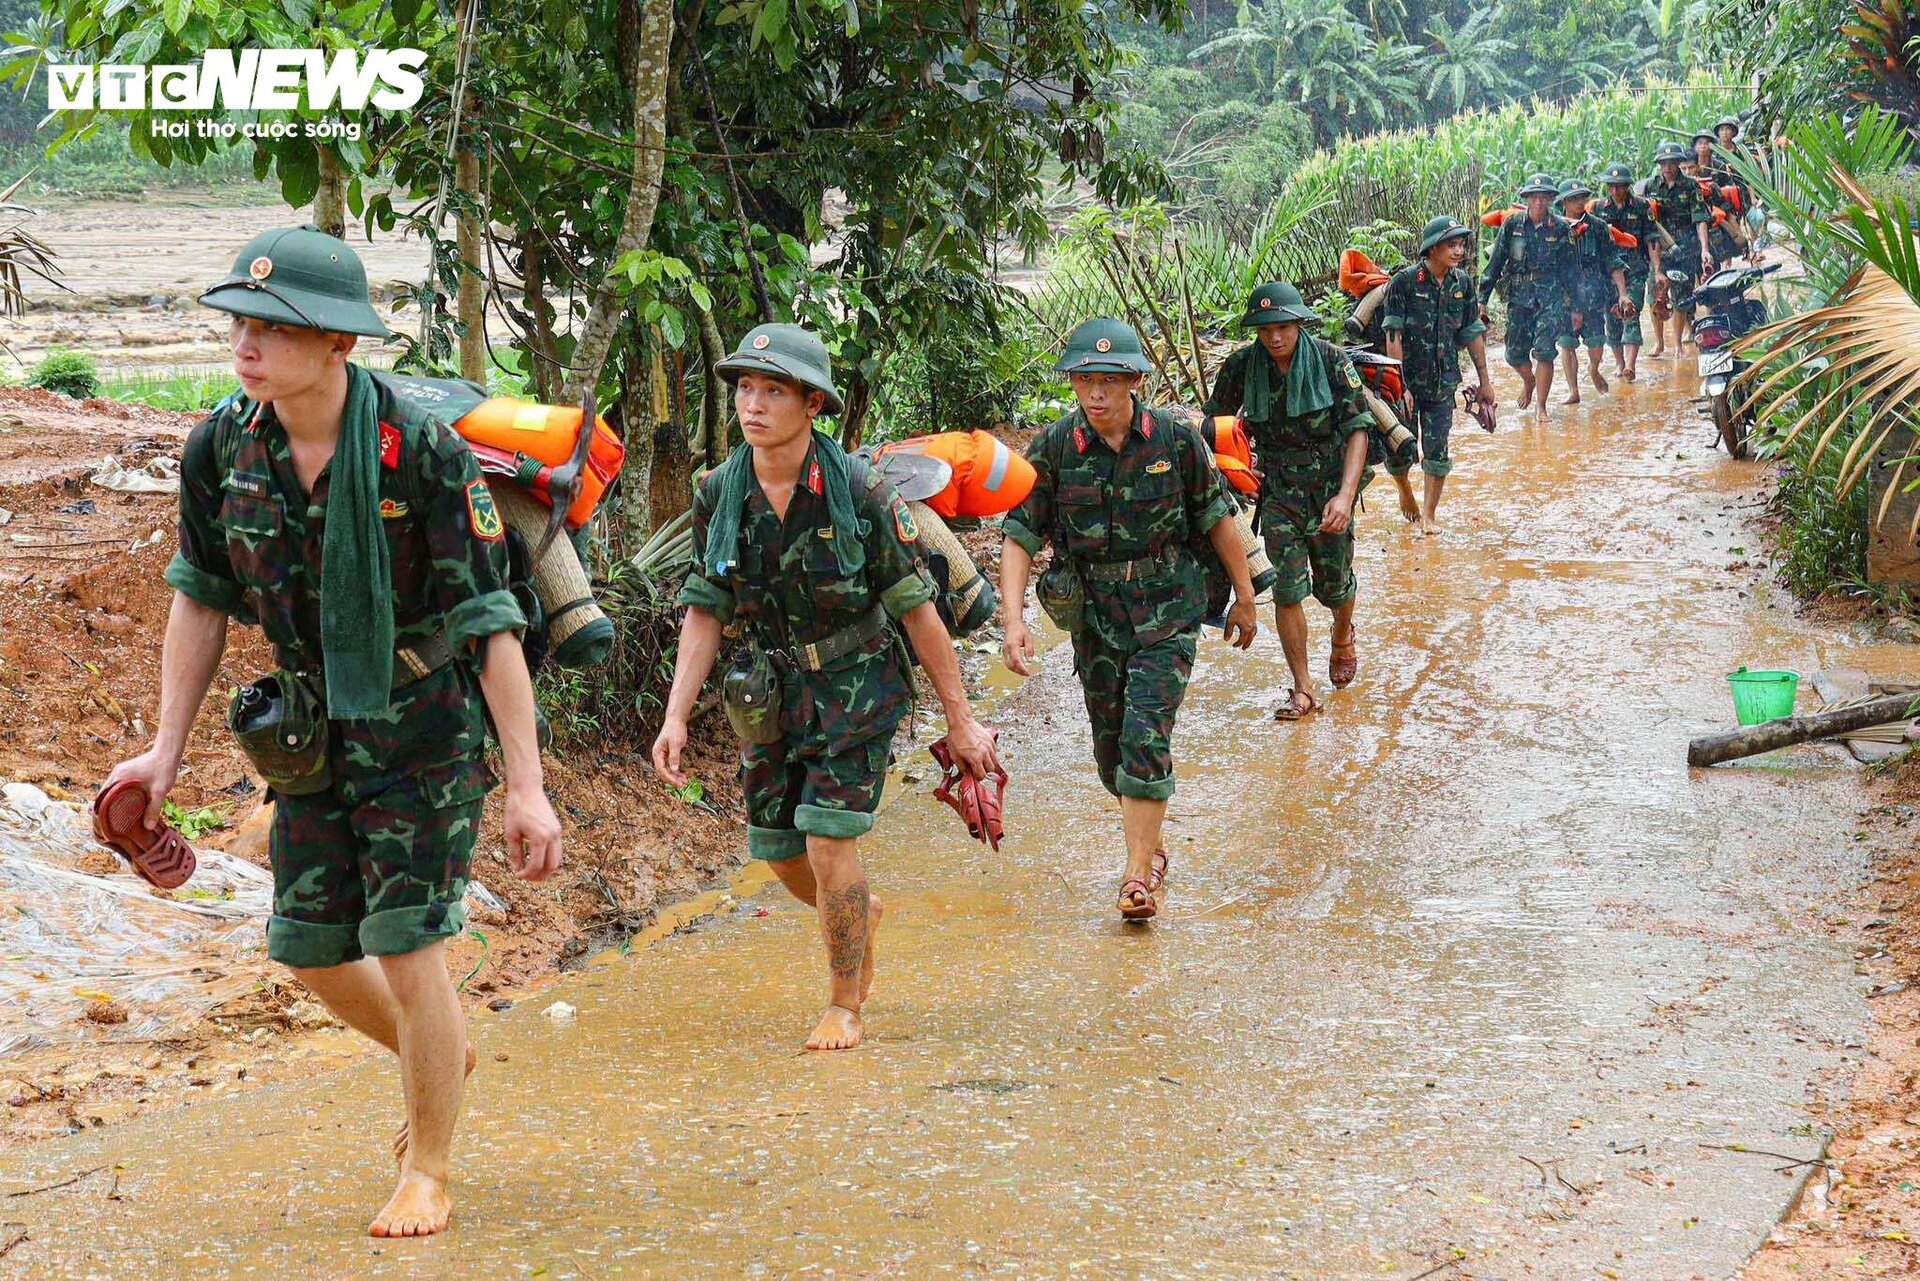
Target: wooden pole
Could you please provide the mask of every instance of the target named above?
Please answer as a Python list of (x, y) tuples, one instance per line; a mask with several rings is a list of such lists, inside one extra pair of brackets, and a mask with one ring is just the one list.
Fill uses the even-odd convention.
[(1904, 720), (1920, 713), (1920, 694), (1910, 693), (1886, 696), (1847, 708), (1779, 719), (1725, 733), (1693, 739), (1688, 748), (1688, 765), (1698, 767), (1710, 766), (1817, 739), (1836, 737), (1877, 725)]

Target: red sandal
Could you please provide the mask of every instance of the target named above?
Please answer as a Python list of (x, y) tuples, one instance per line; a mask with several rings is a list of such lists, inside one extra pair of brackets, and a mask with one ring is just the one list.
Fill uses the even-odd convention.
[(145, 827), (145, 814), (151, 798), (144, 784), (126, 779), (102, 790), (90, 807), (93, 831), (99, 842), (124, 857), (138, 875), (160, 889), (172, 890), (188, 882), (198, 863), (191, 845), (172, 826), (163, 822), (157, 832)]

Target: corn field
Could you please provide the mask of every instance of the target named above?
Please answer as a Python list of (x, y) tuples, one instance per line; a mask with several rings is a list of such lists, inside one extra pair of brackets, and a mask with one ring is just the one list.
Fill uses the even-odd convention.
[(1481, 211), (1508, 203), (1514, 190), (1533, 172), (1594, 179), (1616, 159), (1651, 174), (1653, 148), (1745, 106), (1741, 92), (1713, 87), (1653, 86), (1644, 91), (1592, 93), (1546, 108), (1530, 103), (1462, 114), (1431, 130), (1391, 132), (1348, 141), (1309, 157), (1260, 217), (1240, 226), (1219, 220), (1174, 221), (1159, 207), (1082, 214), (1068, 227), (1045, 277), (1029, 294), (1029, 308), (1056, 346), (1079, 320), (1104, 313), (1128, 320), (1142, 336), (1156, 365), (1151, 391), (1174, 398), (1203, 398), (1212, 368), (1252, 289), (1273, 279), (1291, 281), (1332, 320), (1339, 312), (1336, 286), (1339, 254), (1366, 227), (1371, 241), (1392, 251), (1383, 267), (1410, 260), (1419, 228), (1436, 214), (1451, 214), (1472, 225)]

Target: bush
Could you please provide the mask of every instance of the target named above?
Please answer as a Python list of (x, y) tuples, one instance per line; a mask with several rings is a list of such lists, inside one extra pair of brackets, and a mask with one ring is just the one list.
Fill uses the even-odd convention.
[(675, 604), (679, 575), (655, 579), (621, 561), (596, 589), (597, 600), (614, 624), (616, 641), (606, 664), (586, 672), (564, 669), (549, 662), (536, 678), (536, 697), (559, 745), (644, 752), (657, 732), (677, 653), (678, 608)]
[(99, 379), (92, 356), (82, 352), (57, 349), (48, 353), (28, 376), (27, 385), (52, 391), (78, 399), (85, 399), (98, 395)]

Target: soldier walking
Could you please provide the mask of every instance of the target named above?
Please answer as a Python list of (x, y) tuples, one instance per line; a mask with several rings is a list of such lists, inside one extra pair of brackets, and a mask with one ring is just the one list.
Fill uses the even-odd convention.
[(1532, 405), (1539, 420), (1546, 420), (1562, 316), (1572, 284), (1572, 261), (1569, 224), (1550, 210), (1558, 189), (1549, 174), (1533, 174), (1518, 191), (1525, 204), (1524, 217), (1508, 217), (1502, 224), (1481, 283), (1481, 320), (1486, 321), (1486, 306), (1504, 283), (1507, 306), (1506, 360), (1522, 379), (1521, 409)]
[(1241, 324), (1255, 332), (1257, 341), (1232, 353), (1222, 365), (1204, 412), (1210, 415), (1238, 413), (1247, 425), (1262, 478), (1258, 512), (1269, 556), (1279, 575), (1273, 590), (1277, 626), (1293, 684), (1274, 713), (1276, 720), (1295, 721), (1318, 710), (1307, 662), (1308, 627), (1303, 603), (1310, 595), (1332, 612), (1328, 677), (1335, 689), (1346, 688), (1357, 676), (1353, 516), (1368, 456), (1367, 427), (1372, 419), (1363, 401), (1359, 374), (1346, 353), (1302, 329), (1319, 321), (1293, 285), (1277, 281), (1254, 291)]
[(832, 437), (813, 428), (818, 417), (842, 412), (825, 346), (796, 324), (768, 324), (754, 329), (716, 370), (732, 384), (745, 443), (699, 484), (693, 507), (694, 562), (678, 601), (687, 607), (663, 723), (651, 753), (656, 770), (674, 787), (687, 784), (681, 762), (694, 706), (719, 652), (724, 627), (740, 627), (746, 642), (722, 683), (728, 716), (743, 739), (739, 767), (748, 815), (748, 856), (765, 861), (790, 893), (817, 909), (830, 967), (828, 1007), (804, 1045), (810, 1050), (852, 1049), (863, 1037), (862, 1011), (875, 976), (874, 943), (885, 909), (869, 888), (855, 842), (873, 826), (896, 730), (912, 703), (912, 673), (899, 631), (918, 657), (944, 707), (953, 754), (975, 778), (998, 767), (992, 736), (973, 716), (928, 568), (916, 558), (917, 530), (909, 508), (878, 475), (859, 468)]
[[(1659, 285), (1666, 287), (1673, 302), (1691, 292), (1702, 273), (1710, 274), (1715, 269), (1709, 239), (1710, 211), (1696, 180), (1680, 172), (1688, 157), (1687, 150), (1675, 141), (1661, 142), (1655, 151), (1660, 173), (1648, 183), (1647, 194), (1657, 224), (1676, 248), (1661, 257)], [(1691, 317), (1676, 307), (1673, 320), (1675, 342), (1683, 349), (1690, 344)], [(1662, 357), (1665, 347), (1664, 334), (1651, 357)], [(1677, 281), (1670, 279), (1677, 272), (1683, 278)]]
[(1452, 468), (1448, 442), (1460, 379), (1458, 353), (1464, 347), (1472, 358), (1479, 380), (1478, 399), (1490, 409), (1495, 403), (1486, 357), (1484, 332), (1471, 282), (1461, 268), (1472, 232), (1454, 217), (1438, 216), (1425, 225), (1420, 246), (1421, 261), (1400, 270), (1390, 279), (1385, 305), (1386, 354), (1402, 361), (1402, 375), (1418, 428), (1421, 469), (1425, 479), (1419, 526), (1424, 534), (1438, 533), (1437, 509), (1446, 479)]
[(505, 837), (510, 867), (521, 879), (544, 880), (562, 861), (561, 828), (544, 792), (532, 688), (519, 637), (527, 622), (511, 592), (503, 523), (471, 451), (449, 427), (410, 407), (350, 359), (358, 336), (386, 337), (359, 261), (348, 245), (309, 226), (257, 236), (200, 302), (232, 316), (229, 339), (241, 388), (191, 433), (183, 449), (179, 551), (165, 574), (175, 591), (164, 646), (160, 722), (152, 748), (113, 770), (107, 785), (138, 784), (150, 795), (150, 829), (175, 781), (187, 737), (224, 653), (229, 617), (263, 628), (280, 669), (240, 693), (232, 718), (276, 805), (269, 846), (274, 884), (267, 953), (288, 968), (342, 1021), (399, 1056), (406, 1101), (398, 1187), (370, 1227), (373, 1236), (427, 1236), (449, 1220), (450, 1147), (472, 1054), (443, 948), (464, 930), (464, 898), (486, 794), (496, 782), (484, 758), (490, 712), (506, 769)]
[(1568, 389), (1564, 404), (1580, 403), (1578, 348), (1583, 344), (1588, 352), (1590, 377), (1598, 392), (1610, 390), (1600, 367), (1606, 340), (1606, 317), (1627, 306), (1626, 257), (1613, 240), (1610, 225), (1587, 209), (1592, 192), (1578, 178), (1570, 178), (1560, 187), (1559, 202), (1569, 224), (1573, 267), (1565, 323), (1558, 338)]
[(1125, 921), (1146, 921), (1158, 914), (1169, 863), (1162, 835), (1167, 804), (1176, 787), (1170, 741), (1193, 665), (1207, 594), (1200, 555), (1218, 556), (1233, 585), (1224, 637), (1239, 648), (1249, 648), (1257, 630), (1251, 576), (1211, 451), (1193, 428), (1169, 413), (1144, 406), (1138, 395), (1149, 365), (1137, 333), (1119, 320), (1097, 318), (1076, 326), (1055, 369), (1070, 376), (1078, 407), (1037, 434), (1026, 453), (1037, 475), (1032, 493), (1006, 518), (1001, 570), (1005, 662), (1019, 676), (1031, 675), (1034, 644), (1023, 614), (1032, 561), (1050, 544), (1054, 556), (1037, 589), (1042, 606), (1072, 637), (1076, 673), (1082, 685), (1101, 783), (1120, 805), (1128, 857), (1116, 907)]
[(1620, 302), (1606, 313), (1605, 338), (1614, 355), (1616, 374), (1629, 383), (1637, 380), (1637, 361), (1643, 341), (1641, 315), (1646, 305), (1649, 278), (1659, 279), (1663, 232), (1656, 226), (1650, 202), (1632, 192), (1633, 174), (1629, 166), (1614, 162), (1602, 173), (1606, 196), (1590, 209), (1591, 214), (1615, 230), (1633, 238), (1637, 244), (1621, 249), (1625, 292)]

